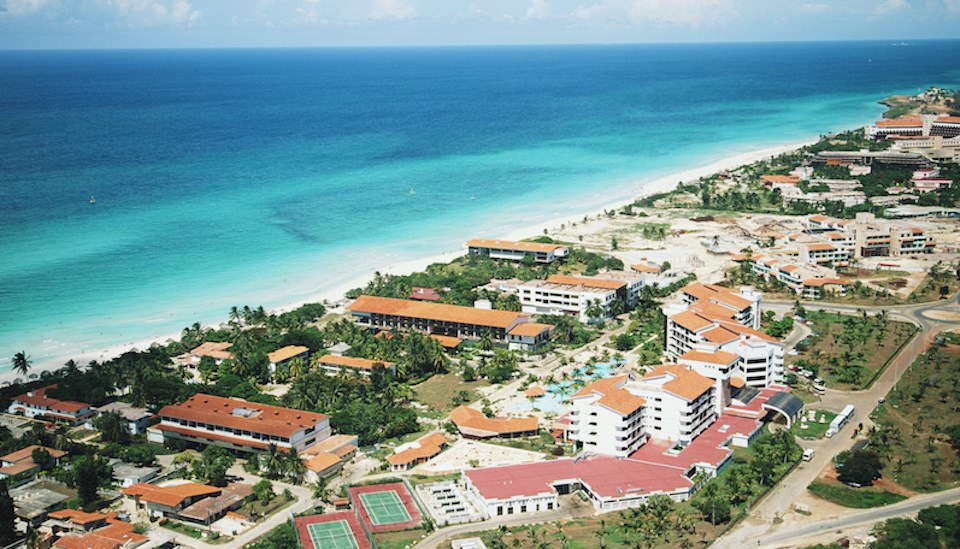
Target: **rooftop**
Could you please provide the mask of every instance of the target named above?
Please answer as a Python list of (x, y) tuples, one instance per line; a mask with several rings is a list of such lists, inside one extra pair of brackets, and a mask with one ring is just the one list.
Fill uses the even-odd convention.
[(157, 414), (162, 417), (167, 417), (272, 435), (288, 438), (301, 429), (312, 427), (328, 418), (323, 414), (251, 402), (237, 398), (227, 398), (198, 393), (183, 403), (165, 406)]
[(299, 355), (310, 352), (308, 348), (304, 346), (294, 345), (289, 345), (276, 350), (267, 355), (269, 362), (274, 363), (279, 363), (293, 358)]
[(488, 239), (473, 239), (466, 242), (467, 247), (486, 248), (512, 250), (526, 252), (536, 252), (547, 253), (561, 249), (566, 249), (565, 245), (533, 242), (515, 241)]
[(232, 343), (228, 342), (204, 342), (197, 347), (191, 350), (189, 354), (196, 356), (207, 356), (219, 360), (233, 359), (233, 355), (226, 350), (232, 347)]
[(393, 363), (381, 360), (374, 360), (355, 357), (350, 357), (338, 355), (324, 355), (318, 359), (318, 363), (334, 366), (342, 366), (357, 369), (371, 370), (375, 364), (380, 364), (385, 368), (390, 368), (395, 365)]
[(163, 486), (141, 483), (134, 484), (122, 490), (123, 495), (138, 497), (143, 501), (170, 507), (177, 507), (187, 499), (200, 496), (212, 496), (220, 493), (222, 488), (191, 482), (169, 486)]
[(663, 377), (670, 378), (662, 385), (665, 390), (688, 401), (693, 401), (711, 389), (715, 382), (681, 365), (663, 365), (656, 368), (644, 376), (644, 380), (651, 380)]
[(46, 392), (51, 389), (55, 389), (57, 385), (53, 384), (47, 386), (35, 389), (14, 397), (11, 400), (16, 403), (21, 403), (40, 408), (45, 408), (62, 413), (73, 414), (81, 411), (82, 409), (91, 407), (91, 404), (77, 401), (61, 400), (47, 396)]
[(470, 307), (414, 301), (408, 300), (362, 295), (355, 300), (347, 309), (352, 312), (374, 314), (435, 321), (484, 326), (505, 329), (509, 328), (527, 315), (509, 311), (479, 309)]
[(538, 418), (534, 417), (520, 418), (487, 418), (482, 412), (465, 405), (461, 405), (450, 412), (449, 417), (454, 424), (462, 430), (472, 431), (482, 436), (493, 436), (534, 431), (538, 430)]

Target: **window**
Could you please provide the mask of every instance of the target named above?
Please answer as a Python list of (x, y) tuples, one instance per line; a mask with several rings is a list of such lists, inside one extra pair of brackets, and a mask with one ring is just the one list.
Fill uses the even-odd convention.
[(547, 509), (550, 510), (552, 510), (554, 508), (554, 504), (551, 502), (550, 501), (547, 505)]
[(499, 516), (503, 515), (503, 508), (502, 506), (498, 506), (497, 509), (497, 515)]
[(527, 511), (527, 506), (526, 504), (522, 504), (520, 510), (521, 513), (526, 513)]
[(510, 515), (514, 514), (514, 510), (513, 506), (509, 506), (507, 510), (507, 514)]

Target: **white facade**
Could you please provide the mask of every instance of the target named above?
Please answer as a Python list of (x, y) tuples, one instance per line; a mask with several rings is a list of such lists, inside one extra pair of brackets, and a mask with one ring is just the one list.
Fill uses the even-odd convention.
[(591, 320), (587, 315), (587, 310), (593, 302), (597, 301), (605, 312), (609, 310), (611, 304), (617, 297), (617, 291), (597, 288), (591, 288), (580, 285), (561, 284), (540, 280), (532, 280), (517, 287), (523, 313), (542, 315), (565, 315), (576, 316), (582, 323)]

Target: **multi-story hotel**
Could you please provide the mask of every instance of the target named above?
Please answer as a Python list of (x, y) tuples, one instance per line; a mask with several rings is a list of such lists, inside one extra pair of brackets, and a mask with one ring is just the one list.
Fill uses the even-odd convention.
[(571, 420), (570, 435), (581, 447), (583, 451), (619, 457), (629, 456), (650, 438), (663, 439), (684, 447), (718, 418), (718, 412), (713, 394), (714, 381), (682, 366), (670, 365), (660, 367), (638, 379), (622, 376), (597, 380), (589, 384), (571, 397)]
[(748, 386), (762, 387), (781, 382), (783, 377), (783, 345), (774, 338), (758, 330), (760, 315), (760, 294), (750, 289), (741, 289), (739, 293), (723, 287), (694, 283), (683, 289), (681, 303), (664, 306), (663, 311), (666, 318), (666, 354), (676, 360), (692, 350), (731, 353), (739, 357), (728, 374), (742, 377)]
[(532, 314), (565, 315), (576, 316), (582, 323), (591, 320), (587, 312), (592, 304), (597, 304), (603, 312), (604, 317), (611, 315), (611, 306), (618, 299), (624, 310), (635, 305), (638, 300), (645, 279), (644, 275), (637, 273), (614, 271), (599, 274), (593, 277), (553, 275), (544, 280), (533, 280), (518, 285), (517, 290), (523, 312)]
[(818, 215), (809, 217), (805, 223), (805, 232), (814, 235), (837, 250), (845, 251), (848, 257), (864, 258), (909, 255), (934, 252), (936, 244), (932, 236), (928, 235), (923, 227), (915, 223), (877, 219), (874, 214), (867, 212), (857, 213), (854, 220), (838, 220)]
[[(849, 281), (839, 278), (834, 269), (822, 265), (822, 259), (811, 261), (808, 254), (805, 258), (802, 254), (794, 255), (787, 253), (770, 253), (753, 255), (737, 254), (732, 256), (735, 262), (749, 262), (755, 274), (768, 280), (775, 280), (779, 281), (805, 299), (820, 299), (828, 292), (832, 292), (838, 295), (845, 295)], [(845, 264), (845, 261), (839, 259), (825, 262), (832, 265)]]
[(533, 350), (547, 341), (553, 329), (551, 325), (532, 323), (528, 315), (510, 311), (494, 310), (364, 295), (359, 297), (347, 308), (359, 325), (388, 331), (394, 328), (402, 330), (414, 330), (433, 335), (449, 336), (464, 339), (478, 339), (487, 334), (495, 341), (526, 350)]
[(165, 406), (158, 411), (160, 423), (148, 429), (148, 440), (160, 443), (176, 440), (199, 445), (215, 445), (236, 451), (253, 452), (265, 449), (272, 444), (285, 451), (294, 451), (299, 453), (328, 438), (331, 433), (328, 416), (322, 414), (251, 402), (237, 398), (226, 398), (199, 393), (179, 404)]
[(379, 364), (387, 370), (396, 373), (396, 365), (391, 362), (329, 354), (318, 358), (317, 363), (318, 367), (324, 370), (329, 376), (335, 376), (346, 370), (368, 378), (373, 369), (374, 365)]
[(487, 255), (491, 258), (505, 260), (520, 261), (528, 256), (538, 263), (551, 263), (556, 260), (564, 258), (568, 253), (567, 247), (562, 245), (533, 242), (498, 240), (488, 239), (474, 239), (466, 242), (468, 253), (473, 254)]

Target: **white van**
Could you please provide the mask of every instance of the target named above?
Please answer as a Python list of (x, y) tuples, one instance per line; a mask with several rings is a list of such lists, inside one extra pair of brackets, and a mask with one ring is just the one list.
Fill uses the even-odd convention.
[(805, 461), (810, 461), (815, 453), (814, 449), (810, 448), (809, 448), (804, 451), (802, 458)]

